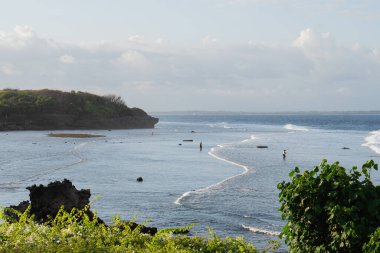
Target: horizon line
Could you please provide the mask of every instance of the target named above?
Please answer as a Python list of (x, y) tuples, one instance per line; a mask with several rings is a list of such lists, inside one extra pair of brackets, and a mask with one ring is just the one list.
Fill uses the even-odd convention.
[(237, 111), (217, 110), (174, 110), (172, 111), (149, 111), (150, 114), (248, 114), (303, 114), (356, 114), (370, 114), (380, 114), (380, 110), (345, 110), (347, 111), (339, 110), (325, 110), (327, 111), (319, 110), (313, 110), (291, 111), (293, 110), (285, 111), (241, 111), (235, 110)]

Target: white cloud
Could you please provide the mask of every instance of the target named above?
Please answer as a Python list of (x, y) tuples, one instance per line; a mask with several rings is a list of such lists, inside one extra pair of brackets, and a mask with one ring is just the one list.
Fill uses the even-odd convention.
[[(129, 105), (142, 107), (149, 110), (193, 109), (218, 110), (252, 110), (341, 109), (355, 109), (358, 101), (363, 101), (362, 108), (357, 109), (380, 107), (380, 102), (375, 96), (380, 93), (378, 85), (380, 78), (380, 58), (379, 49), (367, 48), (363, 45), (345, 47), (337, 44), (331, 34), (318, 32), (309, 28), (302, 31), (294, 40), (285, 45), (255, 44), (226, 44), (209, 36), (197, 44), (187, 45), (144, 41), (139, 35), (125, 42), (104, 41), (76, 44), (69, 44), (42, 38), (28, 27), (20, 27), (9, 33), (0, 32), (0, 75), (7, 78), (0, 78), (0, 88), (9, 87), (13, 84), (20, 88), (49, 88), (71, 90), (83, 90), (105, 94), (114, 93), (123, 96)], [(67, 68), (64, 64), (75, 63), (75, 68)], [(327, 103), (316, 103), (312, 101), (330, 101)], [(346, 98), (341, 100), (337, 95)]]
[(17, 37), (22, 38), (28, 40), (26, 39), (30, 39), (36, 36), (35, 35), (35, 34), (31, 27), (27, 26), (17, 26), (14, 28), (15, 34), (16, 32)]
[(340, 95), (348, 96), (352, 94), (351, 89), (346, 87), (339, 87), (341, 88), (337, 88), (339, 89), (337, 90)]
[(147, 63), (145, 56), (137, 51), (133, 50), (128, 50), (130, 51), (123, 52), (118, 59), (118, 62), (132, 66), (141, 67), (145, 66)]
[(315, 58), (324, 57), (329, 57), (336, 52), (335, 43), (333, 38), (330, 33), (317, 33), (308, 27), (307, 29), (301, 31), (299, 36), (293, 43), (294, 46), (299, 48), (303, 50), (305, 54), (311, 57), (317, 57)]
[(136, 90), (136, 91), (144, 94), (150, 90), (154, 89), (154, 85), (153, 82), (149, 81), (136, 81), (129, 83), (125, 83), (124, 86), (127, 89), (132, 89)]
[[(278, 3), (281, 1), (279, 0), (216, 0), (217, 7), (218, 6), (223, 7), (231, 5), (246, 5), (263, 4), (269, 4)], [(281, 0), (284, 1), (286, 0)]]
[(227, 0), (228, 3), (233, 4), (254, 4), (262, 2), (273, 2), (273, 0)]
[(376, 62), (378, 62), (380, 65), (380, 51), (377, 49), (373, 50), (372, 51), (372, 55)]
[(144, 38), (142, 36), (138, 35), (132, 35), (134, 36), (130, 36), (128, 39), (129, 41), (138, 43), (142, 43), (144, 42)]
[(3, 64), (0, 68), (2, 74), (6, 76), (12, 76), (16, 74), (17, 74), (17, 72), (13, 65), (11, 64)]
[(213, 44), (219, 41), (215, 38), (209, 35), (205, 36), (202, 40), (202, 43), (206, 45), (211, 44)]
[(165, 40), (161, 38), (158, 38), (154, 41), (158, 44), (161, 44), (165, 42)]
[(72, 55), (64, 54), (66, 55), (62, 55), (59, 59), (61, 63), (66, 64), (71, 64), (75, 63), (75, 59)]

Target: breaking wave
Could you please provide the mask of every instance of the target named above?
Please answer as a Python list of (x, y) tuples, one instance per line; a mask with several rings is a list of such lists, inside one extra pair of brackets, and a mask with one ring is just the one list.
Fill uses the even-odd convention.
[(369, 148), (373, 151), (378, 154), (380, 154), (380, 130), (376, 130), (378, 131), (372, 131), (365, 139), (365, 143), (364, 143), (361, 145)]
[(246, 226), (247, 225), (242, 225), (242, 229), (243, 228), (250, 231), (251, 232), (256, 233), (269, 235), (273, 236), (277, 236), (281, 233), (280, 232), (271, 230), (258, 228), (254, 227)]
[(301, 126), (299, 126), (291, 124), (287, 124), (283, 126), (283, 128), (288, 130), (295, 131), (309, 131), (309, 129), (305, 127)]

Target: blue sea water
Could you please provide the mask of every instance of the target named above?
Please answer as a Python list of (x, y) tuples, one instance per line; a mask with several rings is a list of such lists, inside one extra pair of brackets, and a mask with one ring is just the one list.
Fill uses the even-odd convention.
[[(192, 234), (205, 234), (210, 226), (220, 236), (243, 236), (259, 248), (263, 248), (268, 240), (276, 238), (285, 222), (280, 220), (277, 184), (283, 180), (288, 180), (288, 172), (296, 166), (308, 170), (327, 158), (329, 162), (338, 161), (344, 166), (362, 165), (368, 159), (380, 162), (380, 115), (375, 113), (360, 114), (346, 113), (314, 114), (276, 114), (156, 115), (161, 119), (155, 129), (99, 131), (58, 131), (101, 134), (107, 137), (87, 139), (53, 138), (47, 137), (48, 131), (0, 132), (0, 206), (7, 206), (28, 199), (28, 192), (25, 187), (35, 184), (46, 184), (51, 181), (68, 178), (79, 188), (90, 188), (94, 201), (92, 208), (108, 222), (114, 214), (118, 214), (127, 219), (135, 218), (139, 222), (148, 221), (148, 225), (164, 228), (194, 224)], [(374, 172), (372, 177), (376, 185), (380, 183), (379, 172)], [(281, 158), (284, 148), (288, 151), (286, 159)], [(138, 176), (143, 177), (144, 183), (135, 182)], [(257, 145), (267, 145), (268, 149), (258, 149)], [(198, 149), (201, 141), (203, 145), (203, 150)]]

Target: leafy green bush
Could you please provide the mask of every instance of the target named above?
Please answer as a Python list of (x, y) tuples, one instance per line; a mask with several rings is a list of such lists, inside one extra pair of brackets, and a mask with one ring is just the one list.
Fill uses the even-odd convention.
[(325, 159), (321, 164), (310, 171), (300, 172), (298, 167), (289, 174), (292, 182), (282, 182), (277, 185), (280, 191), (279, 198), (281, 205), (282, 218), (288, 220), (280, 235), (290, 248), (290, 252), (362, 252), (363, 244), (369, 241), (369, 237), (380, 225), (380, 187), (373, 185), (370, 179), (370, 173), (372, 169), (377, 170), (378, 166), (372, 160), (365, 163), (361, 169), (354, 167), (348, 172), (345, 168), (341, 167), (338, 162), (329, 165)]
[(366, 253), (376, 253), (380, 252), (380, 226), (371, 236), (369, 242), (364, 245), (363, 248), (363, 252)]
[(138, 253), (163, 252), (167, 253), (174, 252), (186, 253), (195, 252), (204, 252), (208, 253), (221, 252), (258, 252), (253, 246), (242, 238), (231, 238), (227, 237), (223, 239), (218, 237), (213, 232), (207, 237), (177, 235), (172, 234), (181, 231), (181, 229), (168, 229), (159, 231), (154, 237), (140, 233), (138, 229), (131, 230), (127, 224), (119, 219), (117, 216), (113, 218), (113, 224), (108, 226), (104, 224), (100, 224), (97, 219), (91, 219), (86, 215), (86, 211), (73, 209), (69, 214), (61, 209), (55, 218), (45, 224), (39, 224), (34, 222), (33, 218), (29, 214), (30, 207), (26, 212), (22, 214), (18, 213), (20, 218), (18, 222), (8, 222), (4, 214), (0, 214), (0, 219), (4, 221), (0, 225), (0, 252), (133, 252)]

